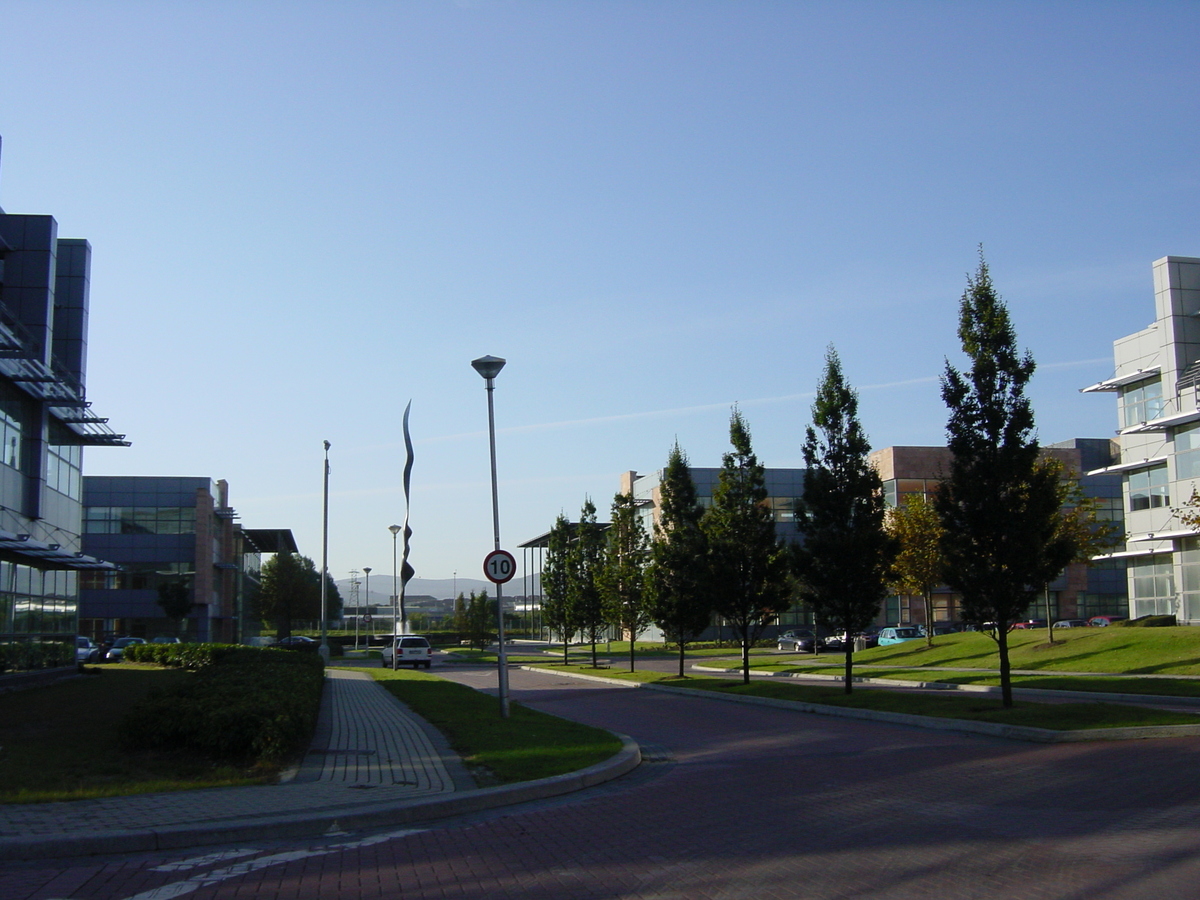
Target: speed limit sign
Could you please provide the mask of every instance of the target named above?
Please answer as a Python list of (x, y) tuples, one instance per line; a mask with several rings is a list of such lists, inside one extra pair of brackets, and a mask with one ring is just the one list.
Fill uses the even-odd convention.
[(483, 565), (485, 575), (492, 583), (503, 584), (512, 579), (515, 574), (515, 560), (510, 552), (503, 550), (494, 550), (486, 556)]

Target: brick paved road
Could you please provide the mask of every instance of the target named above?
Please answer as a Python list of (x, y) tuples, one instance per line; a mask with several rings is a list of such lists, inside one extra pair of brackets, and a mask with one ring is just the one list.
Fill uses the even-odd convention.
[[(583, 794), (389, 835), (348, 835), (287, 846), (245, 846), (190, 855), (15, 865), (0, 876), (3, 900), (222, 898), (468, 898), (699, 900), (706, 898), (914, 898), (936, 900), (967, 898), (1169, 898), (1200, 897), (1200, 779), (1194, 776), (1200, 739), (1104, 744), (1040, 746), (831, 718), (570, 681), (559, 676), (512, 672), (513, 699), (632, 735), (651, 749), (669, 753), (670, 761), (649, 763), (625, 779)], [(495, 673), (462, 671), (456, 679), (490, 686)]]

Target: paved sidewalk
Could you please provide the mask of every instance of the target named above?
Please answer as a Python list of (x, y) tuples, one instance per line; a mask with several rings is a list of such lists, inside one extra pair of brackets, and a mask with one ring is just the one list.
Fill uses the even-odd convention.
[(641, 760), (631, 741), (616, 758), (578, 773), (515, 785), (478, 789), (461, 761), (437, 731), (416, 716), (365, 673), (329, 667), (315, 739), (302, 765), (279, 785), (219, 788), (45, 804), (0, 805), (0, 859), (28, 859), (153, 850), (261, 839), (306, 836), (448, 816), (568, 792), (625, 774)]

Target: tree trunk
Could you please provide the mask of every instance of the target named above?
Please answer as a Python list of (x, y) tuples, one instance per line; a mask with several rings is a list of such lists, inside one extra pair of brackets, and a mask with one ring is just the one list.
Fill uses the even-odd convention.
[(632, 632), (631, 631), (630, 650), (630, 672), (635, 672), (635, 642), (632, 636)]
[(927, 647), (933, 648), (933, 622), (932, 599), (932, 591), (927, 589), (923, 595), (925, 614), (925, 625), (927, 641)]
[(1045, 589), (1045, 596), (1047, 631), (1048, 644), (1054, 644), (1055, 640), (1052, 629), (1053, 625), (1052, 618), (1050, 612), (1050, 603), (1049, 586), (1047, 582)]
[(563, 644), (564, 656), (564, 666), (569, 665), (569, 636), (564, 636)]
[(844, 691), (847, 695), (852, 693), (852, 658), (854, 646), (853, 641), (847, 631), (847, 640), (844, 647)]
[(681, 678), (685, 677), (685, 645), (682, 639), (679, 643), (680, 652), (679, 653), (679, 677)]
[(997, 622), (997, 638), (1002, 696), (1002, 703), (1005, 708), (1013, 708), (1013, 699), (1007, 639), (1009, 623), (1008, 621)]
[(748, 636), (743, 636), (742, 641), (742, 654), (743, 684), (749, 684), (750, 680), (749, 671), (749, 641)]

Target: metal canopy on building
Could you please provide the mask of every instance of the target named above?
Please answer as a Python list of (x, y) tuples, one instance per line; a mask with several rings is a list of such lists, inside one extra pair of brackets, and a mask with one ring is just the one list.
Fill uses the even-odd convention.
[(1160, 375), (1161, 371), (1161, 366), (1153, 366), (1130, 373), (1105, 380), (1081, 389), (1080, 392), (1096, 392), (1117, 391), (1122, 387)]
[(291, 529), (249, 529), (243, 528), (240, 532), (245, 540), (252, 546), (255, 552), (262, 553), (295, 553), (299, 552)]
[(49, 569), (68, 569), (117, 571), (120, 567), (113, 563), (85, 555), (81, 552), (65, 550), (58, 545), (34, 540), (28, 535), (0, 531), (0, 556), (40, 568)]
[(43, 362), (34, 342), (27, 334), (23, 325), (0, 304), (0, 375), (5, 376), (29, 396), (46, 403), (51, 414), (79, 438), (79, 445), (98, 446), (130, 446), (124, 434), (116, 434), (107, 424), (108, 420), (90, 413), (90, 402), (85, 399), (84, 388), (71, 376), (57, 371)]

